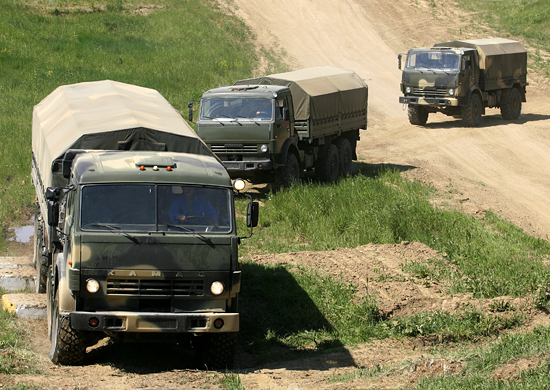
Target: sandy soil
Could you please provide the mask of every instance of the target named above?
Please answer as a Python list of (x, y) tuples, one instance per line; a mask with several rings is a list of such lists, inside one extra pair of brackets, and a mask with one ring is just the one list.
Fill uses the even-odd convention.
[[(447, 196), (447, 203), (473, 215), (490, 209), (534, 235), (545, 239), (550, 231), (550, 126), (550, 105), (547, 101), (548, 81), (535, 74), (530, 74), (527, 99), (520, 118), (513, 122), (502, 121), (498, 110), (488, 110), (480, 128), (463, 128), (458, 120), (438, 114), (430, 116), (427, 127), (418, 127), (409, 125), (404, 108), (398, 103), (400, 75), (397, 65), (397, 54), (415, 46), (427, 46), (443, 40), (496, 36), (488, 28), (481, 28), (474, 32), (465, 28), (470, 17), (448, 5), (433, 8), (429, 0), (409, 0), (398, 2), (375, 0), (229, 0), (221, 5), (225, 11), (241, 17), (255, 34), (257, 47), (279, 50), (284, 60), (294, 69), (327, 65), (354, 70), (369, 84), (369, 128), (361, 133), (358, 153), (363, 163), (375, 166), (384, 164), (393, 166), (412, 178), (430, 183)], [(259, 366), (250, 365), (251, 359), (241, 350), (237, 357), (237, 372), (245, 389), (344, 389), (367, 388), (391, 389), (413, 385), (419, 377), (459, 371), (463, 362), (441, 359), (432, 355), (432, 339), (420, 339), (399, 341), (377, 341), (314, 358)], [(445, 295), (445, 286), (416, 280), (403, 272), (401, 266), (405, 262), (444, 256), (419, 243), (403, 243), (399, 245), (368, 245), (353, 249), (339, 249), (328, 252), (305, 252), (253, 257), (260, 264), (277, 263), (312, 266), (358, 285), (360, 294), (368, 291), (378, 297), (382, 309), (389, 315), (407, 315), (424, 310), (457, 310), (469, 303), (487, 311), (492, 300), (472, 300), (467, 294)], [(79, 368), (57, 367), (49, 362), (45, 323), (32, 324), (34, 348), (43, 364), (45, 375), (0, 376), (0, 386), (24, 381), (42, 388), (84, 389), (131, 389), (148, 388), (163, 389), (218, 388), (218, 380), (223, 374), (192, 369), (192, 362), (177, 356), (173, 351), (102, 344), (91, 350), (87, 365)], [(353, 374), (358, 367), (376, 368), (394, 366), (382, 377), (356, 379), (328, 384), (327, 379), (344, 374)], [(528, 315), (527, 327), (537, 324), (548, 324), (548, 315), (530, 310), (528, 301), (501, 297)], [(531, 362), (520, 362), (511, 367), (505, 367), (497, 374), (502, 378), (529, 366)], [(385, 282), (379, 282), (380, 275), (387, 275)], [(130, 363), (127, 356), (135, 356)]]

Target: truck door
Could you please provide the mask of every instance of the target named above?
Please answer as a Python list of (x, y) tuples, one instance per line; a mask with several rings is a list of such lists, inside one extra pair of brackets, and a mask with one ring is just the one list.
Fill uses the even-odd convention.
[(291, 130), (290, 115), (291, 113), (289, 108), (288, 99), (281, 97), (275, 101), (276, 105), (275, 112), (275, 126), (274, 130), (275, 144), (275, 148), (274, 153), (277, 154), (281, 153), (281, 150), (284, 143), (291, 135)]
[(463, 97), (468, 95), (468, 91), (472, 88), (471, 87), (477, 84), (477, 81), (479, 72), (479, 68), (477, 64), (477, 58), (474, 51), (470, 51), (472, 52), (467, 52), (462, 56), (462, 60), (460, 78), (460, 84), (462, 85)]

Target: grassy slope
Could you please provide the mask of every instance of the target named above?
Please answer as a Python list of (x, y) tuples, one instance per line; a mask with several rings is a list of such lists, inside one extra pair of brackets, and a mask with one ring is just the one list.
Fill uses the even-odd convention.
[[(5, 0), (0, 3), (0, 129), (2, 136), (0, 147), (0, 231), (4, 231), (8, 223), (32, 209), (34, 190), (30, 181), (32, 107), (60, 85), (96, 80), (109, 79), (156, 89), (162, 94), (179, 110), (186, 113), (188, 100), (197, 100), (205, 90), (250, 76), (257, 63), (249, 31), (242, 22), (218, 12), (209, 0), (164, 0), (149, 4), (146, 15), (139, 11), (137, 0), (107, 2), (108, 8), (89, 1), (54, 2), (53, 9), (46, 0), (39, 3), (14, 0)], [(0, 241), (0, 251), (4, 243), (3, 237)]]

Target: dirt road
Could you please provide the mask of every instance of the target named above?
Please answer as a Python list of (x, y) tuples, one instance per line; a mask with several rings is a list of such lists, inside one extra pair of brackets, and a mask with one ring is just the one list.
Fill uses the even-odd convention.
[[(379, 0), (227, 0), (223, 8), (242, 18), (256, 35), (258, 47), (279, 50), (293, 69), (327, 65), (354, 70), (369, 84), (369, 128), (361, 133), (358, 153), (363, 163), (393, 165), (412, 177), (430, 183), (449, 196), (448, 202), (471, 214), (491, 209), (535, 236), (546, 237), (550, 232), (550, 107), (547, 98), (548, 82), (530, 73), (527, 100), (519, 121), (503, 122), (497, 110), (488, 110), (480, 128), (463, 128), (459, 120), (441, 115), (431, 115), (427, 127), (416, 127), (409, 124), (404, 110), (398, 102), (400, 77), (396, 56), (410, 47), (428, 45), (453, 38), (477, 38), (495, 36), (487, 29), (483, 36), (476, 36), (463, 27), (470, 19), (450, 5), (432, 7), (433, 2), (422, 0), (395, 2)], [(305, 389), (398, 388), (414, 382), (419, 376), (440, 373), (444, 367), (460, 370), (460, 362), (440, 361), (431, 356), (421, 340), (406, 342), (378, 341), (316, 358), (256, 367), (247, 363), (248, 357), (240, 351), (237, 358), (238, 373), (245, 389)], [(47, 357), (48, 347), (45, 327), (34, 327), (36, 347), (48, 375), (24, 375), (16, 380), (44, 387), (71, 389), (205, 388), (216, 389), (217, 378), (224, 374), (190, 370), (183, 362), (173, 363), (170, 351), (155, 352), (144, 349), (119, 351), (115, 346), (100, 346), (91, 351), (89, 364), (78, 369), (52, 366)], [(340, 275), (362, 288), (365, 279), (375, 267), (391, 275), (401, 274), (400, 265), (403, 259), (424, 259), (436, 255), (424, 246), (413, 242), (411, 245), (369, 246), (322, 253), (305, 253), (254, 258), (259, 263), (275, 262), (307, 264)], [(399, 310), (404, 314), (431, 308), (454, 311), (470, 300), (468, 296), (444, 296), (429, 288), (411, 284), (385, 283), (379, 286), (369, 285), (370, 293), (377, 294), (385, 311)], [(402, 367), (381, 378), (357, 378), (342, 382), (328, 383), (329, 379), (342, 374), (353, 375), (357, 367), (380, 367), (393, 365)], [(135, 361), (119, 360), (119, 353), (136, 355)], [(547, 316), (531, 318), (531, 323), (547, 323)], [(0, 383), (13, 385), (14, 377), (0, 377)], [(476, 305), (482, 309), (488, 302), (477, 301)], [(149, 358), (145, 361), (138, 361), (144, 353)], [(156, 365), (151, 365), (150, 356), (155, 356)], [(519, 308), (523, 302), (513, 302)]]
[[(282, 49), (293, 68), (301, 68), (327, 65), (353, 70), (366, 80), (369, 86), (369, 129), (362, 132), (358, 152), (363, 161), (370, 164), (387, 164), (415, 169), (410, 175), (432, 183), (441, 190), (461, 191), (465, 211), (493, 210), (530, 233), (545, 238), (550, 232), (550, 136), (548, 130), (550, 123), (550, 104), (547, 98), (547, 82), (543, 82), (535, 75), (529, 75), (528, 97), (519, 120), (512, 122), (502, 120), (498, 109), (488, 109), (481, 128), (463, 128), (459, 120), (439, 114), (431, 114), (427, 127), (417, 127), (409, 124), (403, 107), (398, 103), (400, 72), (397, 68), (397, 54), (415, 46), (426, 46), (453, 38), (480, 38), (465, 29), (458, 35), (466, 17), (448, 4), (442, 9), (432, 7), (429, 1), (399, 2), (391, 3), (374, 0), (282, 0), (275, 2), (264, 0), (236, 0), (232, 3), (236, 14), (250, 25), (260, 45)], [(492, 36), (489, 30), (483, 38)], [(449, 30), (448, 26), (453, 26), (455, 31)]]

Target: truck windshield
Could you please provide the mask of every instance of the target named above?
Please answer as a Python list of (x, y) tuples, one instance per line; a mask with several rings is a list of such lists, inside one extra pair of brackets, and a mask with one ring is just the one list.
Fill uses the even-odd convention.
[(417, 51), (413, 52), (410, 52), (407, 58), (405, 69), (410, 70), (425, 70), (423, 69), (432, 70), (458, 71), (460, 62), (459, 59), (459, 55), (453, 52), (441, 51)]
[(119, 184), (87, 185), (82, 188), (81, 203), (81, 229), (86, 230), (105, 230), (105, 226), (114, 231), (171, 231), (184, 234), (191, 232), (206, 233), (210, 232), (225, 233), (230, 232), (232, 224), (230, 209), (231, 194), (230, 189), (201, 186), (179, 185)]
[(273, 116), (273, 99), (265, 98), (252, 98), (230, 97), (224, 98), (220, 97), (218, 98), (206, 98), (201, 101), (200, 116), (200, 120), (218, 120), (222, 121), (239, 120), (271, 120)]

